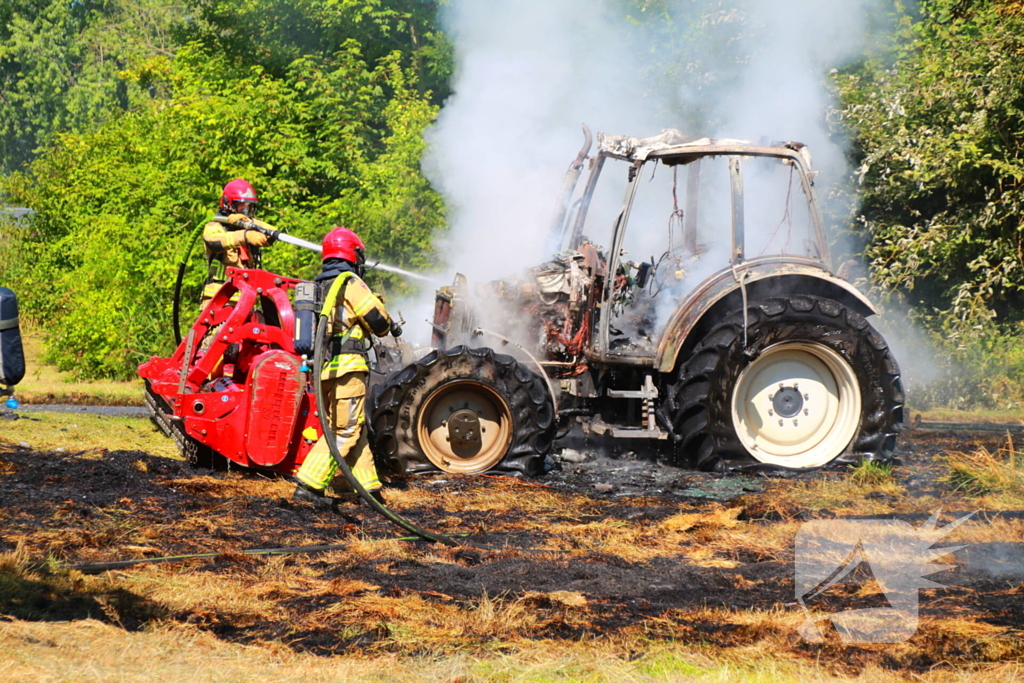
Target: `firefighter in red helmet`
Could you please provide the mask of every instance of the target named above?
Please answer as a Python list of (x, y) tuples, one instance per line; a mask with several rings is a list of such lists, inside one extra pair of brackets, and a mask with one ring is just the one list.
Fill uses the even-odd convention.
[[(365, 398), (369, 367), (367, 361), (371, 335), (384, 336), (390, 332), (397, 337), (402, 329), (392, 321), (380, 298), (373, 294), (361, 278), (365, 260), (363, 243), (353, 230), (337, 226), (324, 238), (322, 254), (323, 266), (316, 280), (326, 299), (325, 306), (332, 306), (330, 292), (334, 292), (333, 314), (328, 313), (330, 338), (330, 360), (322, 367), (321, 377), (325, 404), (329, 406), (329, 422), (335, 433), (338, 449), (360, 483), (380, 502), (384, 502), (380, 490), (381, 486), (369, 447), (365, 421)], [(329, 507), (334, 501), (325, 494), (336, 473), (337, 466), (323, 437), (311, 449), (296, 476), (298, 483), (293, 498), (322, 507)]]
[(248, 268), (260, 267), (260, 249), (268, 244), (269, 239), (267, 235), (256, 230), (246, 229), (246, 225), (254, 224), (266, 229), (274, 228), (253, 218), (258, 204), (258, 198), (254, 189), (246, 180), (240, 178), (228, 182), (224, 187), (216, 215), (227, 219), (228, 225), (213, 220), (205, 225), (203, 235), (209, 266), (209, 272), (203, 295), (204, 303), (214, 296), (225, 280), (225, 269), (229, 266)]

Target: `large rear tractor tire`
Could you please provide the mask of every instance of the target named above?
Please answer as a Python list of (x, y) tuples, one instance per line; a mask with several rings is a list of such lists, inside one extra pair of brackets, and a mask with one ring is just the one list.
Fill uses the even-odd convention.
[(370, 438), (371, 448), (388, 471), (396, 473), (448, 472), (470, 474), (492, 471), (516, 475), (532, 476), (540, 472), (554, 438), (556, 422), (546, 380), (522, 366), (513, 357), (496, 353), (492, 349), (460, 347), (434, 351), (393, 375), (373, 390), (371, 397)]
[(898, 366), (884, 340), (863, 317), (835, 301), (807, 294), (752, 302), (747, 308), (746, 324), (742, 310), (733, 312), (706, 335), (673, 377), (669, 378), (659, 416), (673, 434), (675, 465), (695, 465), (701, 470), (721, 471), (752, 466), (765, 468), (812, 469), (834, 462), (891, 461), (903, 420), (904, 396)]

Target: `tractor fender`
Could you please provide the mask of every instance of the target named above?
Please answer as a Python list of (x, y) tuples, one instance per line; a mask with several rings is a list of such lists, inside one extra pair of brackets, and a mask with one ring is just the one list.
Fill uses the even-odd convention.
[(820, 266), (793, 262), (789, 258), (784, 262), (767, 259), (759, 262), (749, 262), (730, 270), (723, 271), (706, 281), (679, 304), (669, 320), (655, 353), (655, 365), (660, 372), (671, 372), (680, 361), (685, 359), (705, 334), (728, 313), (743, 306), (742, 280), (746, 290), (747, 301), (751, 302), (768, 297), (798, 294), (808, 294), (833, 299), (866, 317), (879, 313), (873, 304), (850, 283), (833, 275)]

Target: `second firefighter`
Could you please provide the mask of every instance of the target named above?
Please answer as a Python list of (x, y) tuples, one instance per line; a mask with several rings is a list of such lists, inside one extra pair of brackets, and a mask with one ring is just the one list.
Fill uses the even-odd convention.
[[(365, 262), (364, 245), (355, 232), (343, 227), (336, 227), (324, 238), (322, 254), (323, 266), (316, 280), (330, 306), (333, 292), (333, 312), (328, 314), (330, 339), (329, 358), (321, 372), (324, 403), (328, 410), (328, 421), (335, 434), (337, 448), (358, 481), (382, 504), (381, 485), (369, 446), (365, 420), (365, 398), (369, 370), (367, 356), (371, 347), (369, 335), (386, 336), (389, 332), (399, 337), (402, 329), (393, 323), (380, 298), (373, 294), (361, 278)], [(325, 494), (339, 468), (322, 436), (310, 451), (296, 475), (298, 483), (293, 497), (297, 500), (328, 508), (333, 500)]]

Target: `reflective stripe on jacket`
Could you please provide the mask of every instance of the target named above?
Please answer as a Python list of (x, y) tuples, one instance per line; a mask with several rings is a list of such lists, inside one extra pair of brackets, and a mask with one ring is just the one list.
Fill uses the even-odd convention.
[[(370, 347), (369, 337), (371, 333), (382, 337), (390, 331), (391, 319), (381, 300), (374, 295), (362, 280), (352, 272), (344, 271), (333, 282), (326, 298), (322, 314), (328, 315), (331, 322), (332, 342), (340, 344), (347, 350), (335, 355), (325, 364), (321, 375), (321, 379), (331, 379), (348, 373), (369, 371), (366, 355)], [(353, 346), (362, 347), (362, 351), (349, 351)], [(333, 305), (333, 315), (329, 312)]]

